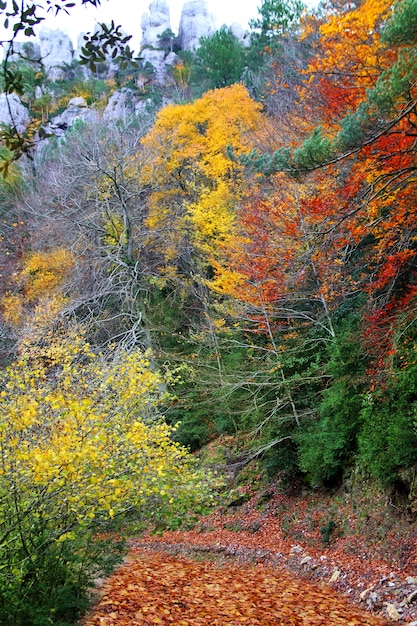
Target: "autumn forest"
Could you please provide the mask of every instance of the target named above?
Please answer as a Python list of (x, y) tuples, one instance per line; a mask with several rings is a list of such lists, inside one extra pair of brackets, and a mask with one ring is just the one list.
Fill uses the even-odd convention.
[[(97, 111), (116, 89), (135, 89), (136, 64), (125, 60), (112, 80), (71, 72), (49, 88), (48, 97), (34, 98), (35, 87), (46, 79), (40, 70), (24, 60), (3, 61), (2, 90), (17, 91), (33, 119), (25, 134), (6, 127), (2, 130), (0, 202), (0, 624), (67, 624), (85, 609), (85, 590), (97, 572), (109, 571), (123, 550), (118, 541), (121, 526), (134, 534), (146, 527), (175, 529), (226, 501), (230, 479), (212, 462), (201, 464), (205, 448), (228, 441), (232, 476), (262, 474), (264, 483), (291, 490), (334, 492), (355, 472), (375, 483), (413, 521), (417, 512), (417, 8), (416, 0), (328, 0), (309, 13), (297, 0), (264, 0), (252, 23), (250, 45), (245, 47), (225, 27), (203, 40), (196, 52), (180, 53), (165, 86), (149, 79), (142, 97), (153, 104), (144, 114), (115, 121), (74, 122), (63, 137), (44, 137), (45, 118), (63, 110), (71, 97), (82, 95)], [(0, 6), (29, 30), (34, 13), (21, 14), (5, 2)]]

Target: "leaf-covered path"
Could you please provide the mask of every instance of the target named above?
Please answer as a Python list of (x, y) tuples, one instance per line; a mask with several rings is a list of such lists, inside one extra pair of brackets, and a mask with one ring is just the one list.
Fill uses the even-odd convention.
[(374, 617), (353, 606), (326, 585), (316, 585), (283, 571), (262, 565), (244, 565), (234, 562), (216, 563), (206, 559), (198, 560), (179, 555), (173, 555), (163, 550), (134, 546), (125, 562), (106, 583), (102, 589), (101, 598), (93, 613), (83, 622), (83, 626), (151, 626), (159, 624), (181, 626), (209, 625), (214, 626), (237, 625), (258, 626), (339, 625), (348, 626), (365, 625), (369, 626), (387, 624), (382, 620)]

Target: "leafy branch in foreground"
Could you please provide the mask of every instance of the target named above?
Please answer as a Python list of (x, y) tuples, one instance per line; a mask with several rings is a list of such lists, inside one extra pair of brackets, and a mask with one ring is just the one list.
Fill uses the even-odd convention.
[[(0, 72), (5, 94), (17, 93), (21, 95), (23, 91), (23, 84), (21, 72), (12, 65), (13, 56), (16, 51), (17, 37), (22, 34), (27, 37), (35, 37), (35, 27), (40, 25), (46, 19), (46, 14), (53, 12), (57, 15), (61, 10), (68, 14), (78, 2), (68, 2), (64, 0), (47, 0), (46, 7), (37, 3), (29, 3), (24, 0), (18, 4), (16, 0), (0, 1), (0, 16), (5, 15), (3, 26), (7, 33), (4, 39), (0, 41), (0, 46), (4, 48), (4, 59)], [(110, 55), (113, 62), (118, 63), (121, 69), (125, 69), (129, 66), (137, 67), (133, 52), (128, 44), (131, 37), (123, 33), (120, 26), (112, 21), (110, 25), (101, 23), (96, 31), (87, 33), (84, 37), (85, 42), (82, 50), (80, 63), (88, 65), (91, 71), (95, 71), (98, 64), (104, 61)], [(8, 112), (11, 122), (10, 127), (2, 127), (0, 134), (0, 141), (7, 149), (9, 153), (7, 157), (3, 156), (0, 162), (0, 170), (6, 177), (11, 163), (18, 160), (24, 155), (30, 156), (30, 151), (35, 145), (34, 137), (37, 127), (30, 128), (25, 132), (19, 131), (11, 106), (7, 99)], [(89, 4), (95, 7), (101, 6), (100, 0), (81, 0), (80, 4), (85, 5)]]

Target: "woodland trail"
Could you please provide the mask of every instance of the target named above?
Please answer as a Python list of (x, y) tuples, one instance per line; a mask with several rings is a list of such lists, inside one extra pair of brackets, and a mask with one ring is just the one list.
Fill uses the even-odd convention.
[(102, 587), (99, 601), (92, 614), (83, 621), (83, 626), (147, 626), (162, 625), (189, 626), (207, 625), (214, 626), (268, 626), (272, 625), (293, 626), (333, 625), (354, 626), (360, 625), (375, 626), (389, 623), (361, 610), (325, 584), (314, 584), (285, 571), (260, 564), (254, 565), (244, 564), (228, 559), (223, 562), (214, 562), (206, 557), (192, 558), (178, 554), (174, 555), (163, 549), (151, 545), (147, 546), (133, 545), (126, 560)]
[[(316, 495), (314, 499), (291, 497), (274, 491), (266, 503), (256, 495), (239, 508), (219, 508), (188, 527), (160, 533), (148, 531), (129, 541), (130, 550), (124, 563), (100, 588), (100, 599), (90, 615), (82, 622), (82, 626), (151, 626), (159, 624), (181, 626), (211, 625), (216, 626), (323, 625), (332, 626), (400, 624), (417, 626), (417, 538), (415, 525), (402, 525), (395, 516), (387, 527), (387, 509), (379, 510), (373, 499), (367, 507), (366, 527), (360, 525), (354, 509), (348, 504), (335, 510), (331, 500)], [(329, 518), (329, 510), (343, 532), (337, 532), (324, 544), (321, 532)], [(385, 523), (382, 540), (376, 531)]]

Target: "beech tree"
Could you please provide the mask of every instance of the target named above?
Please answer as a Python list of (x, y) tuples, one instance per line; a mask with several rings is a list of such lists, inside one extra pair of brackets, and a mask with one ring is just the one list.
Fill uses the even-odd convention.
[[(375, 409), (374, 393), (389, 403), (405, 380), (414, 389), (412, 363), (403, 356), (397, 363), (398, 350), (403, 341), (414, 342), (415, 304), (415, 268), (414, 221), (416, 85), (415, 38), (415, 7), (406, 2), (391, 3), (375, 0), (323, 18), (316, 41), (316, 54), (311, 59), (304, 88), (299, 90), (301, 107), (304, 101), (322, 125), (312, 129), (304, 125), (308, 137), (296, 148), (292, 137), (282, 140), (279, 149), (249, 158), (267, 176), (279, 171), (293, 179), (300, 192), (300, 183), (307, 182), (311, 191), (306, 197), (299, 194), (315, 269), (319, 276), (332, 324), (346, 337), (346, 326), (351, 327), (348, 336), (362, 342), (363, 355), (354, 359), (357, 371), (367, 372), (371, 399), (364, 409), (354, 401), (343, 404), (340, 398), (363, 392), (364, 379), (355, 381), (352, 369), (348, 380), (342, 372), (349, 362), (342, 349), (338, 368), (329, 359), (325, 371), (336, 374), (334, 381), (316, 397), (322, 397), (317, 416), (299, 438), (301, 468), (310, 475), (312, 481), (329, 479), (337, 473), (346, 461), (342, 450), (358, 451), (379, 477), (395, 476), (401, 463), (409, 463), (414, 440), (411, 414), (387, 418), (389, 413)], [(275, 258), (272, 246), (275, 242), (268, 221), (274, 216), (268, 202), (274, 191), (268, 190), (261, 211), (254, 214), (262, 233), (258, 240), (254, 221), (253, 247), (268, 293), (273, 301), (274, 289), (284, 287), (276, 280), (287, 265), (281, 251)], [(392, 461), (384, 467), (378, 460), (384, 446), (393, 446), (399, 423), (403, 434), (400, 454), (391, 453)], [(303, 239), (298, 224), (293, 221), (294, 241), (287, 246), (291, 261)], [(305, 295), (314, 311), (315, 296), (311, 281)], [(375, 419), (379, 420), (379, 432), (371, 436)], [(410, 25), (400, 34), (399, 24), (404, 24), (406, 18)], [(261, 254), (265, 244), (272, 247), (266, 255)], [(358, 412), (363, 420), (362, 427), (357, 420)], [(396, 384), (398, 367), (402, 373)], [(248, 259), (248, 269), (254, 264)]]
[(223, 242), (232, 235), (236, 207), (244, 190), (241, 166), (227, 154), (230, 147), (239, 155), (247, 151), (251, 141), (250, 133), (254, 131), (260, 119), (259, 106), (251, 100), (243, 86), (234, 85), (224, 89), (211, 91), (193, 103), (184, 105), (171, 105), (160, 111), (153, 127), (143, 139), (143, 145), (153, 156), (142, 170), (142, 184), (154, 186), (156, 191), (150, 195), (147, 224), (166, 262), (166, 270), (168, 274), (177, 266), (182, 254), (186, 252), (189, 264), (193, 251), (200, 251), (200, 262), (206, 266), (215, 259)]

